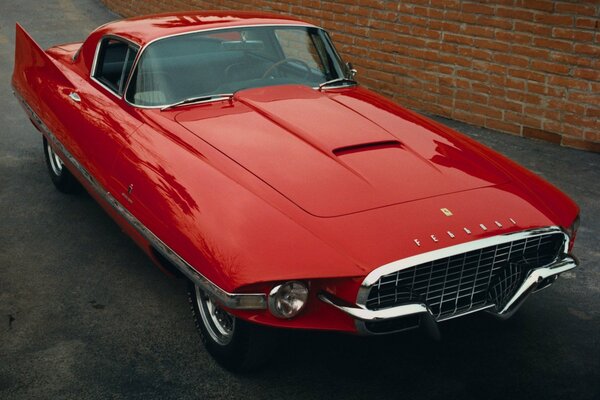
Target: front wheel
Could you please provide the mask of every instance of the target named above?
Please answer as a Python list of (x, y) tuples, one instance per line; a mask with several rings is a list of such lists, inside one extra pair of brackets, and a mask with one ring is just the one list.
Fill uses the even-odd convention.
[(276, 333), (271, 329), (246, 322), (235, 317), (223, 309), (208, 295), (196, 285), (190, 282), (188, 289), (188, 296), (194, 320), (204, 346), (217, 362), (229, 370), (239, 372), (255, 370), (265, 365), (270, 359), (276, 344)]
[(51, 146), (47, 139), (44, 136), (43, 141), (43, 145), (46, 163), (52, 182), (59, 191), (69, 194), (79, 192), (80, 186), (76, 179), (65, 166), (64, 163)]

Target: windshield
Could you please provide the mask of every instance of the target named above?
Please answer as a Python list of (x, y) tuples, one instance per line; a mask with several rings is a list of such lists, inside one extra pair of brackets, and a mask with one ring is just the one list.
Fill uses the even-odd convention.
[(187, 34), (161, 39), (149, 45), (143, 52), (131, 79), (125, 98), (133, 104), (143, 106), (164, 106), (192, 98), (235, 92), (242, 89), (285, 84), (301, 84), (316, 87), (325, 82), (344, 77), (344, 67), (325, 32), (318, 28), (298, 26), (260, 26), (232, 28)]

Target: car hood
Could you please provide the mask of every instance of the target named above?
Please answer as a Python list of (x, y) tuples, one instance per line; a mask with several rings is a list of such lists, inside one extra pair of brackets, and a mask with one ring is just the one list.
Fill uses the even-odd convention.
[(435, 196), (497, 185), (508, 182), (510, 177), (495, 166), (479, 147), (450, 131), (421, 119), (377, 95), (360, 88), (321, 92), (305, 86), (288, 85), (245, 90), (237, 93), (231, 101), (198, 105), (179, 112), (175, 119), (184, 127), (222, 152), (310, 214), (322, 217), (339, 216)]

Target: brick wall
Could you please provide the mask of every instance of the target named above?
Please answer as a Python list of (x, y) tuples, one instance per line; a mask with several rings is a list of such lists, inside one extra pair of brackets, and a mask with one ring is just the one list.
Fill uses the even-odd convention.
[(124, 16), (140, 15), (162, 11), (200, 9), (231, 9), (264, 10), (294, 15), (327, 29), (345, 60), (352, 62), (359, 71), (359, 82), (410, 108), (517, 135), (542, 139), (566, 146), (600, 152), (600, 0), (562, 1), (538, 0), (494, 0), (484, 1), (448, 0), (413, 0), (399, 1), (367, 0), (300, 0), (282, 1), (260, 0), (237, 1), (199, 0), (101, 0), (110, 8)]

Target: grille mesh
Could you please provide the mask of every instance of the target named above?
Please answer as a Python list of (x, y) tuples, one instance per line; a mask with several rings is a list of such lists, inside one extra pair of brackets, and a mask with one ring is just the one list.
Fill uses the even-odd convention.
[(560, 233), (550, 233), (491, 246), (444, 258), (438, 259), (383, 276), (371, 288), (366, 304), (368, 309), (376, 310), (416, 301), (425, 301), (437, 320), (445, 319), (480, 308), (493, 305), (499, 308), (503, 306), (521, 283), (529, 270), (549, 264), (556, 259), (564, 240), (564, 235)]

